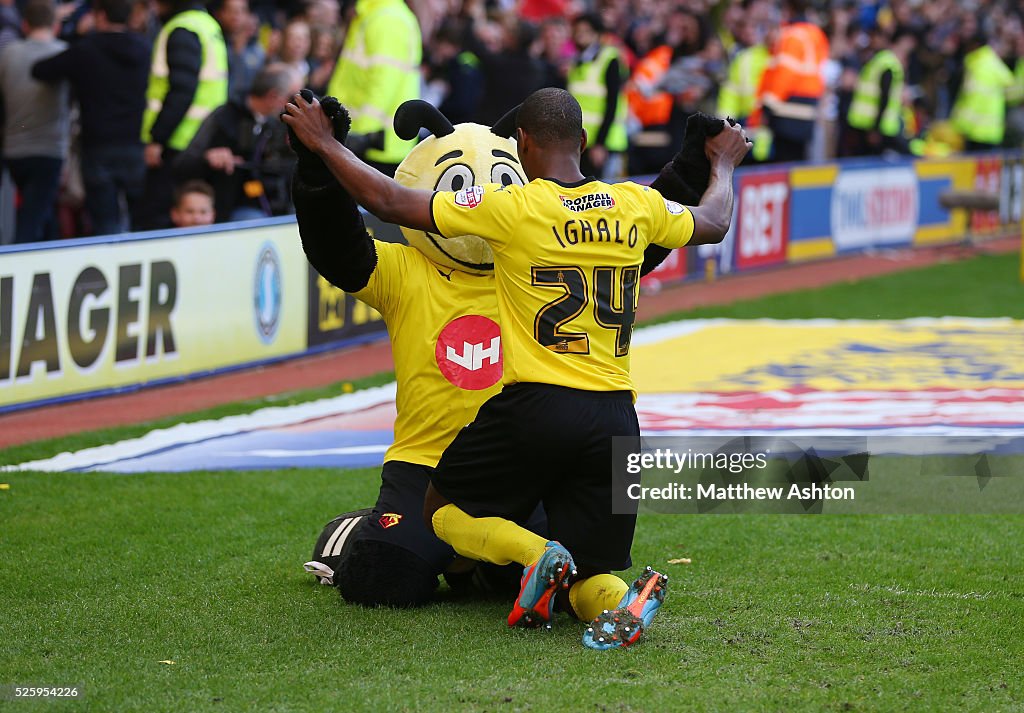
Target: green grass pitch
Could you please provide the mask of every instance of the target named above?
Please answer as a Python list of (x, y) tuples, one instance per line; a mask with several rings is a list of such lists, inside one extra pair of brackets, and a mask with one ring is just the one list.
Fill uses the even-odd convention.
[[(561, 617), (552, 631), (510, 631), (503, 625), (509, 601), (457, 601), (444, 593), (434, 606), (414, 611), (369, 610), (345, 604), (333, 589), (315, 584), (300, 570), (323, 523), (340, 511), (374, 502), (378, 478), (376, 469), (344, 472), (306, 470), (142, 475), (0, 473), (0, 557), (0, 685), (84, 685), (81, 701), (0, 701), (0, 710), (181, 711), (460, 711), (773, 711), (1024, 710), (1024, 515), (898, 516), (641, 516), (633, 551), (636, 569), (650, 562), (671, 574), (671, 593), (644, 643), (628, 651), (592, 652), (579, 645), (583, 624)], [(1016, 278), (1016, 256), (990, 257), (700, 312), (699, 316), (796, 317), (1024, 316), (1024, 292)], [(136, 427), (0, 451), (0, 462), (9, 463), (135, 434)], [(226, 414), (266, 405), (255, 402), (217, 411)], [(296, 402), (326, 393), (288, 395)], [(669, 565), (674, 558), (691, 558), (691, 564)]]

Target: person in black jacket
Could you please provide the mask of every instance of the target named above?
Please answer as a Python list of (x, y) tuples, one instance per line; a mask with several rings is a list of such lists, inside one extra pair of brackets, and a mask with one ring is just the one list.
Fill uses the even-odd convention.
[[(195, 21), (195, 14), (208, 15), (201, 0), (156, 0), (156, 6), (163, 25), (155, 41), (150, 70), (150, 84), (156, 88), (166, 87), (166, 93), (158, 92), (158, 97), (149, 96), (143, 120), (144, 155), (147, 171), (143, 195), (132, 206), (133, 229), (145, 230), (169, 227), (168, 217), (174, 189), (172, 165), (174, 160), (196, 129), (195, 123), (228, 99), (227, 50), (219, 25), (216, 32), (202, 39)], [(187, 26), (175, 26), (167, 32), (174, 19), (192, 13), (192, 19)]]
[(444, 84), (444, 98), (438, 108), (454, 125), (472, 121), (476, 114), (484, 92), (484, 77), (480, 67), (480, 61), (471, 51), (461, 49), (465, 31), (461, 22), (450, 18), (444, 22), (436, 33), (431, 56), (432, 69), (436, 79)]
[(273, 63), (263, 68), (255, 78), (244, 101), (231, 100), (207, 117), (185, 151), (175, 158), (173, 168), (177, 182), (199, 178), (211, 184), (216, 192), (216, 213), (218, 222), (249, 219), (291, 213), (289, 188), (295, 158), (287, 147), (285, 127), (276, 119), (289, 99), (301, 87), (301, 79), (291, 67), (280, 63)]
[(531, 53), (531, 47), (536, 37), (536, 31), (533, 25), (525, 20), (513, 17), (505, 20), (500, 27), (500, 47), (493, 50), (476, 34), (483, 27), (480, 22), (473, 23), (466, 32), (464, 48), (473, 54), (479, 61), (479, 66), (483, 76), (483, 94), (479, 101), (475, 121), (486, 126), (492, 125), (511, 109), (519, 104), (534, 91), (545, 86), (548, 76), (547, 65)]
[(129, 229), (126, 204), (140, 196), (146, 172), (140, 135), (148, 73), (149, 48), (141, 37), (127, 30), (127, 23), (132, 10), (132, 0), (97, 0), (93, 11), (96, 31), (79, 39), (60, 54), (36, 63), (32, 69), (32, 77), (42, 81), (68, 80), (80, 107), (81, 131), (81, 167), (85, 193), (85, 206), (91, 220), (93, 234), (103, 235), (123, 232)]

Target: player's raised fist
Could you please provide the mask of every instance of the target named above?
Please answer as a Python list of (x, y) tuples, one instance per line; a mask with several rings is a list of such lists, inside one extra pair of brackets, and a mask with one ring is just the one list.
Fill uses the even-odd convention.
[(742, 161), (752, 146), (752, 142), (748, 139), (741, 125), (737, 123), (730, 123), (719, 133), (713, 137), (709, 137), (705, 142), (705, 151), (712, 164), (726, 164), (732, 167), (738, 166)]
[(287, 104), (281, 118), (290, 130), (290, 139), (295, 139), (312, 152), (318, 154), (323, 153), (334, 140), (332, 123), (321, 107), (320, 102), (310, 90), (304, 89), (293, 97), (291, 102)]

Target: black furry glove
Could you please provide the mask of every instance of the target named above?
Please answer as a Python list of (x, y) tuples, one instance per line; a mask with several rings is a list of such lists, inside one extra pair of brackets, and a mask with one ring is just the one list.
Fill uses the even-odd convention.
[[(681, 148), (672, 161), (666, 164), (651, 186), (667, 199), (686, 205), (694, 206), (698, 205), (710, 182), (711, 166), (704, 149), (705, 139), (717, 135), (724, 129), (725, 121), (735, 124), (732, 119), (723, 120), (698, 112), (688, 119)], [(646, 249), (641, 269), (642, 276), (652, 271), (665, 260), (671, 251), (667, 248), (652, 244)]]
[[(334, 177), (321, 158), (307, 148), (296, 136), (292, 128), (288, 126), (288, 141), (297, 158), (296, 176), (305, 184), (312, 187), (324, 186), (333, 181)], [(348, 111), (335, 97), (327, 96), (319, 100), (322, 109), (331, 122), (333, 129), (333, 137), (341, 143), (344, 143), (350, 130), (351, 120)], [(312, 102), (316, 95), (308, 89), (302, 89), (299, 94), (308, 102)]]
[[(710, 181), (711, 164), (705, 152), (705, 140), (721, 133), (724, 129), (726, 120), (710, 116), (699, 111), (688, 118), (682, 145), (679, 151), (668, 166), (693, 193), (692, 201), (680, 201), (690, 205), (696, 205), (706, 190)], [(736, 124), (731, 118), (727, 120), (730, 124)]]

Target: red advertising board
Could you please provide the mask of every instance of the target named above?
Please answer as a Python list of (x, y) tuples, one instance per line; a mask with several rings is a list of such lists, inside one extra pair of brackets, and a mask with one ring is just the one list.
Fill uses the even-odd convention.
[(737, 243), (736, 248), (736, 268), (740, 270), (777, 264), (785, 261), (789, 231), (789, 193), (788, 171), (776, 171), (739, 176)]

